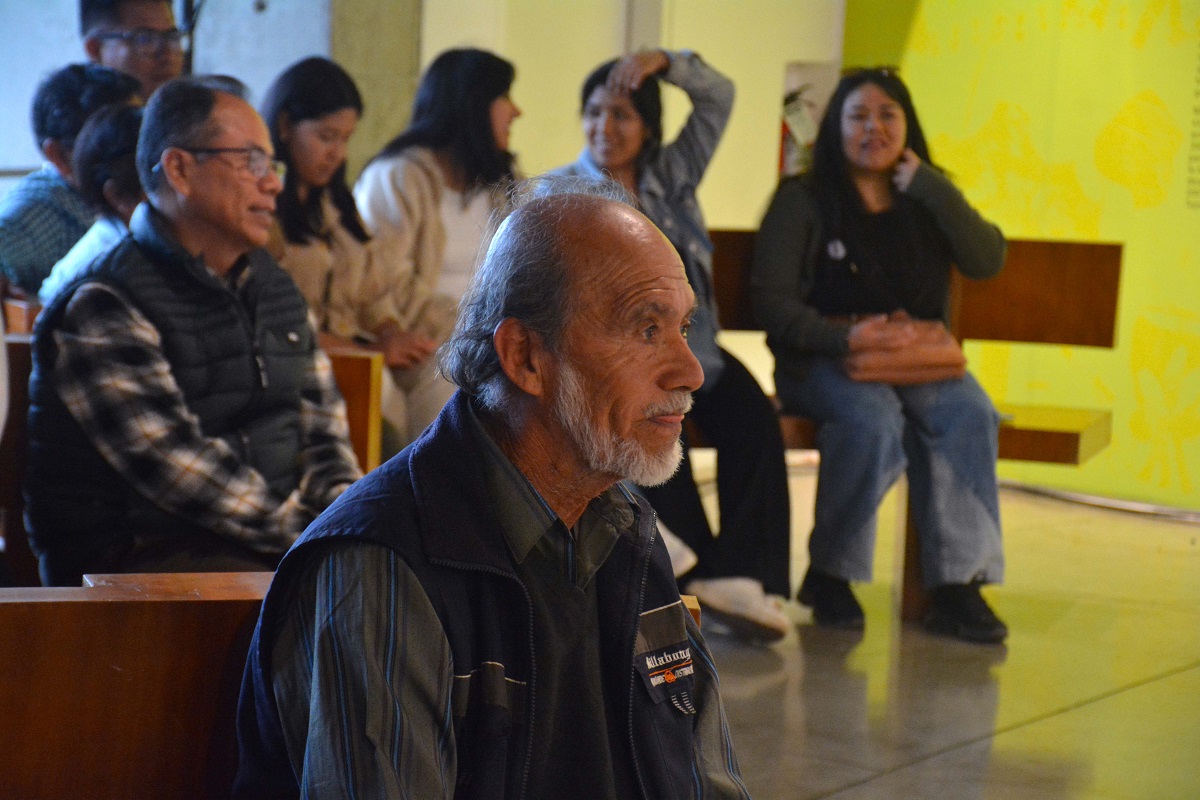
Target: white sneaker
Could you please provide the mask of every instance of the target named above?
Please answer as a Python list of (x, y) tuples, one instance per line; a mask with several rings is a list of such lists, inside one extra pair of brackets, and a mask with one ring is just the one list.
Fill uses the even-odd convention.
[(760, 581), (745, 577), (729, 578), (701, 579), (690, 581), (685, 588), (685, 593), (695, 595), (701, 603), (703, 612), (711, 614), (720, 622), (728, 626), (735, 635), (745, 640), (757, 642), (773, 642), (783, 638), (791, 628), (792, 622), (782, 609), (782, 603), (779, 598), (767, 596)]
[(671, 531), (667, 527), (662, 521), (658, 519), (658, 527), (668, 551), (672, 566), (674, 575), (677, 579), (695, 567), (698, 562), (698, 557), (693, 550)]

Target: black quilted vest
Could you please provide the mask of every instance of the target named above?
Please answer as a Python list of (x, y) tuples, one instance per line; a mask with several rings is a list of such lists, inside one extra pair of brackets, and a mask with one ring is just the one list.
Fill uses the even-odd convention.
[(103, 459), (62, 403), (50, 378), (58, 352), (53, 335), (75, 290), (83, 283), (99, 283), (113, 288), (154, 325), (162, 338), (162, 349), (189, 409), (198, 417), (204, 435), (224, 440), (244, 463), (261, 473), (280, 500), (296, 489), (300, 476), (300, 389), (315, 346), (303, 298), (288, 275), (262, 250), (249, 253), (247, 273), (235, 293), (180, 247), (157, 212), (142, 203), (130, 223), (131, 234), (98, 259), (45, 309), (35, 330), (30, 396), (30, 454), (26, 485), (27, 520), (33, 544), (53, 582), (78, 582), (75, 573), (103, 562), (103, 554), (115, 552), (133, 536), (184, 528), (194, 523), (166, 513), (138, 493)]

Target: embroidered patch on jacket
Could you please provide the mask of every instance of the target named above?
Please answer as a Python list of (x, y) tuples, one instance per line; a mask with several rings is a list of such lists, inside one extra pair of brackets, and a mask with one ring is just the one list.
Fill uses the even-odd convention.
[(691, 644), (687, 637), (684, 616), (687, 612), (679, 602), (645, 612), (640, 616), (634, 665), (655, 703), (668, 701), (683, 714), (696, 714), (691, 694), (694, 684), (694, 667)]

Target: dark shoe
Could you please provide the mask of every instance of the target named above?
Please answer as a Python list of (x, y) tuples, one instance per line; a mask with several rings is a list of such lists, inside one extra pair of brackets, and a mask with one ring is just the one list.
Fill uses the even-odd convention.
[(981, 595), (978, 583), (964, 584), (948, 584), (935, 588), (932, 593), (931, 604), (923, 619), (924, 628), (932, 633), (948, 636), (975, 643), (993, 644), (1003, 642), (1008, 634), (1007, 626), (999, 619)]
[(812, 608), (814, 621), (823, 626), (847, 629), (860, 630), (864, 628), (865, 622), (863, 611), (850, 588), (848, 581), (810, 567), (807, 572), (798, 593), (798, 599), (801, 604)]

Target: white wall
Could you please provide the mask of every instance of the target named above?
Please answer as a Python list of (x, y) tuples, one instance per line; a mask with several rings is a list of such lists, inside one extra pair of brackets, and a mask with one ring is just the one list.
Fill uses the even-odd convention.
[(325, 0), (274, 0), (256, 5), (242, 0), (207, 0), (201, 10), (194, 37), (193, 71), (198, 74), (211, 73), (231, 74), (246, 83), (251, 92), (250, 101), (257, 106), (269, 84), (287, 66), (308, 55), (330, 55), (330, 3)]
[(0, 101), (0, 171), (29, 170), (40, 165), (42, 158), (34, 144), (30, 122), (30, 108), (37, 85), (51, 72), (73, 61), (85, 60), (78, 33), (78, 0), (0, 0), (0, 31), (4, 31), (4, 46), (0, 48), (0, 75), (3, 81)]

